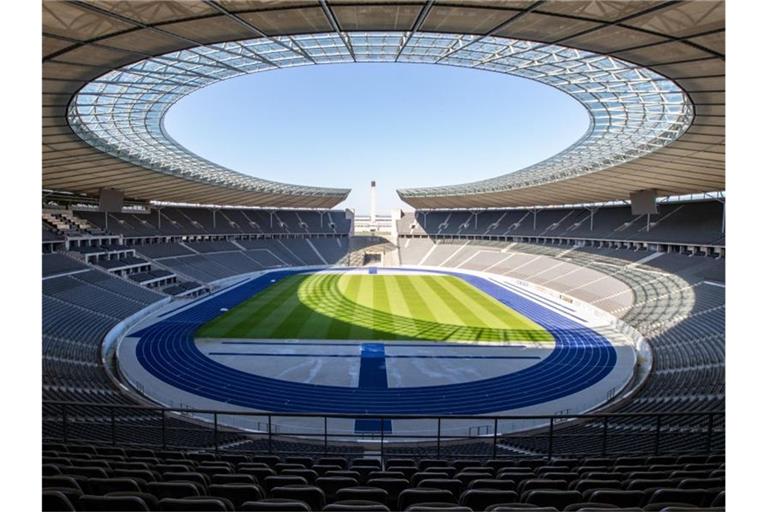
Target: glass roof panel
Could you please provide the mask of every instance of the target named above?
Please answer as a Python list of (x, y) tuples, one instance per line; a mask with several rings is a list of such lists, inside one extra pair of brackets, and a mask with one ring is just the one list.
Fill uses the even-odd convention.
[(85, 85), (70, 104), (68, 118), (71, 127), (84, 141), (113, 156), (159, 172), (183, 176), (200, 182), (213, 183), (248, 191), (275, 192), (314, 195), (344, 195), (348, 190), (284, 184), (242, 174), (201, 158), (174, 141), (163, 129), (163, 118), (171, 106), (182, 97), (214, 82), (245, 74), (309, 64), (354, 62), (413, 62), (460, 66), (529, 78), (557, 88), (581, 102), (591, 116), (590, 127), (580, 140), (556, 155), (534, 165), (485, 180), (460, 185), (399, 190), (403, 197), (454, 195), (521, 188), (597, 171), (644, 155), (674, 141), (687, 130), (693, 118), (693, 105), (684, 92), (672, 81), (652, 71), (615, 58), (551, 44), (498, 37), (440, 33), (378, 32), (353, 32), (345, 35), (334, 32), (218, 43), (152, 57), (109, 72)]

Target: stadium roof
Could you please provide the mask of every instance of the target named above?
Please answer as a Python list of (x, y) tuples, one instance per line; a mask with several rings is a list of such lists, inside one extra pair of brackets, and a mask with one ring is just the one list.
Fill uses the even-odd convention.
[(531, 78), (557, 87), (584, 103), (592, 118), (589, 132), (564, 152), (524, 170), (499, 169), (500, 177), (462, 185), (399, 190), (401, 197), (416, 208), (514, 206), (594, 202), (628, 198), (629, 192), (652, 188), (665, 195), (724, 190), (724, 2), (503, 1), (420, 2), (262, 1), (202, 2), (43, 2), (43, 135), (43, 187), (94, 194), (102, 187), (116, 187), (133, 199), (281, 207), (331, 207), (346, 198), (347, 190), (275, 183), (234, 172), (200, 158), (173, 141), (162, 129), (162, 116), (178, 98), (212, 82), (247, 73), (313, 63), (365, 61), (430, 62), (492, 70)]

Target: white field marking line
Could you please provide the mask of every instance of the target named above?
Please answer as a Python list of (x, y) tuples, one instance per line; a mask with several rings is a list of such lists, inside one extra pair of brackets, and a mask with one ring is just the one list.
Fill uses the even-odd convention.
[(566, 250), (556, 255), (555, 258), (560, 258), (568, 254), (576, 249), (577, 248), (573, 247), (571, 248)]
[(492, 264), (486, 268), (481, 271), (483, 272), (487, 272), (492, 268), (497, 265), (498, 265), (507, 260), (513, 256), (513, 254), (508, 254), (498, 261)]
[(710, 281), (702, 281), (702, 283), (708, 285), (723, 288), (725, 288), (725, 284), (723, 283), (716, 282)]
[(436, 266), (443, 266), (451, 259), (469, 244), (469, 241), (466, 241), (466, 242), (449, 255), (449, 256), (438, 265)]
[(320, 259), (323, 263), (327, 265), (328, 263), (326, 259), (324, 257), (318, 250), (314, 244), (312, 243), (310, 239), (306, 238), (307, 239), (304, 239), (314, 252)]
[(435, 242), (432, 246), (417, 264), (418, 265), (423, 265), (426, 260), (438, 246)]

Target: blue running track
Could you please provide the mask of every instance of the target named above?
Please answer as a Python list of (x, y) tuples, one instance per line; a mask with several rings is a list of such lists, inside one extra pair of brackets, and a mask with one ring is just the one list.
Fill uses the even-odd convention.
[[(278, 270), (258, 277), (167, 317), (131, 336), (140, 338), (136, 347), (137, 361), (151, 374), (173, 387), (213, 400), (264, 411), (369, 414), (409, 414), (462, 415), (492, 413), (530, 406), (564, 397), (594, 385), (608, 375), (616, 364), (617, 354), (611, 343), (600, 334), (564, 316), (506, 288), (478, 276), (452, 272), (435, 272), (459, 277), (546, 328), (554, 337), (555, 345), (551, 353), (540, 362), (517, 372), (481, 380), (447, 385), (391, 388), (386, 387), (386, 376), (373, 371), (371, 384), (354, 388), (292, 382), (251, 374), (219, 363), (200, 352), (194, 342), (194, 333), (204, 323), (220, 315), (222, 308), (232, 308), (283, 278), (304, 271)], [(381, 362), (384, 351), (369, 346), (370, 363), (375, 365)]]

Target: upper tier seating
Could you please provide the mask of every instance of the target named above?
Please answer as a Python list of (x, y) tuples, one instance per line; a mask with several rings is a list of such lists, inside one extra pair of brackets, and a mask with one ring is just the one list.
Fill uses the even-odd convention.
[(659, 214), (651, 216), (650, 226), (645, 215), (632, 215), (630, 206), (607, 206), (597, 209), (593, 216), (588, 208), (550, 208), (536, 211), (524, 209), (514, 210), (489, 210), (476, 213), (457, 211), (408, 212), (397, 222), (398, 233), (402, 235), (434, 235), (449, 236), (453, 235), (514, 236), (534, 236), (663, 242), (678, 243), (725, 244), (722, 229), (723, 204), (717, 201), (699, 201), (695, 202), (659, 204)]
[(164, 207), (158, 211), (154, 209), (148, 212), (124, 213), (110, 213), (105, 217), (105, 213), (85, 210), (75, 212), (76, 216), (105, 231), (128, 237), (142, 237), (162, 235), (204, 235), (217, 234), (224, 235), (274, 233), (305, 234), (349, 234), (351, 223), (344, 211), (334, 210), (321, 212), (309, 210), (275, 211), (248, 209), (217, 209), (173, 207)]

